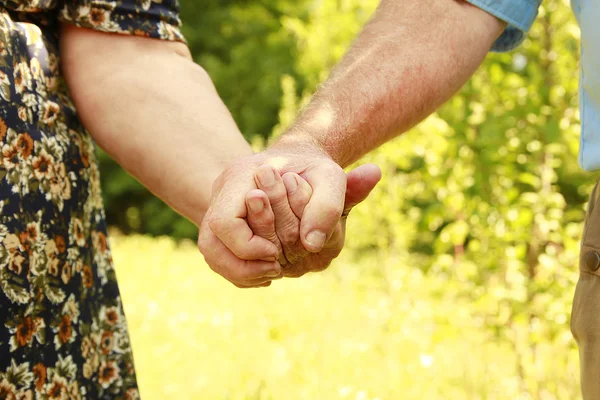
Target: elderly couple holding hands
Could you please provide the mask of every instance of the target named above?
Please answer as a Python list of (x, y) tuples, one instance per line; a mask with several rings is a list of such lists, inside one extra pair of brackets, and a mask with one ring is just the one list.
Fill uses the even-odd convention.
[[(343, 169), (380, 145), (407, 130), (427, 116), (455, 93), (477, 68), (496, 40), (514, 37), (514, 27), (506, 28), (505, 22), (464, 1), (428, 2), (382, 1), (372, 20), (365, 27), (341, 62), (337, 65), (289, 130), (264, 152), (235, 159), (215, 181), (209, 208), (201, 224), (198, 246), (212, 269), (239, 287), (269, 286), (275, 278), (300, 276), (307, 272), (324, 270), (343, 248), (345, 233), (345, 221), (351, 208), (365, 199), (381, 177), (380, 169), (373, 164), (362, 165), (345, 175)], [(234, 126), (225, 110), (218, 125)]]
[[(511, 50), (521, 42), (536, 16), (540, 0), (382, 0), (373, 17), (288, 131), (265, 151), (254, 155), (204, 70), (193, 61), (179, 28), (179, 6), (177, 0), (97, 0), (49, 1), (17, 0), (0, 5), (0, 372), (0, 398), (139, 398), (127, 326), (106, 237), (106, 228), (93, 141), (164, 201), (199, 226), (198, 247), (213, 270), (240, 288), (269, 286), (273, 280), (325, 269), (343, 248), (346, 218), (352, 207), (364, 200), (382, 176), (375, 165), (362, 165), (346, 174), (343, 170), (362, 156), (417, 124), (452, 96), (471, 77), (490, 50)], [(580, 345), (584, 397), (600, 399), (600, 344), (597, 334), (600, 255), (588, 245), (575, 301), (572, 327)], [(592, 47), (582, 65), (586, 71), (597, 71), (599, 48), (597, 24), (600, 8), (594, 2), (573, 1), (582, 23), (582, 44)], [(589, 145), (583, 153), (584, 168), (599, 169), (600, 151)], [(582, 88), (591, 100), (599, 91), (597, 75), (586, 73)], [(590, 101), (586, 115), (597, 125), (597, 103)], [(591, 223), (589, 239), (600, 240), (599, 223)], [(589, 209), (588, 220), (597, 216)]]

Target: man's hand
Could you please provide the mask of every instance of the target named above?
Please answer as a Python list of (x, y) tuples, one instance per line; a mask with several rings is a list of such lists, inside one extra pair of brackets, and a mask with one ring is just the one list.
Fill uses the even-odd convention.
[[(198, 245), (210, 267), (239, 287), (251, 287), (270, 284), (270, 280), (282, 276), (281, 267), (275, 260), (280, 259), (285, 264), (294, 264), (305, 255), (305, 249), (313, 253), (319, 253), (326, 244), (344, 242), (339, 225), (346, 198), (346, 174), (331, 158), (312, 142), (299, 140), (275, 145), (265, 152), (240, 160), (227, 169), (215, 182), (211, 204), (201, 226)], [(267, 191), (273, 203), (274, 223), (280, 245), (272, 234), (266, 238), (256, 235), (247, 223), (247, 208), (253, 208), (252, 202), (246, 203), (246, 195), (251, 191), (258, 188), (258, 184)], [(310, 199), (304, 208), (300, 222), (287, 200), (287, 191), (281, 183), (281, 176), (289, 172), (294, 173), (306, 181), (312, 190)], [(329, 262), (339, 253), (341, 246), (335, 250), (327, 249)], [(369, 192), (379, 179), (378, 168), (376, 179), (372, 179), (370, 173), (367, 177), (372, 183)], [(264, 165), (276, 168), (259, 168)]]
[[(359, 167), (347, 174), (347, 191), (345, 197), (344, 210), (341, 217), (336, 226), (333, 234), (319, 253), (311, 253), (297, 246), (300, 242), (299, 227), (306, 206), (309, 202), (313, 191), (311, 187), (300, 175), (290, 172), (284, 174), (282, 178), (277, 177), (274, 184), (265, 188), (257, 178), (258, 190), (251, 190), (246, 197), (246, 203), (248, 207), (247, 221), (254, 234), (269, 239), (272, 243), (281, 248), (294, 249), (293, 258), (290, 258), (290, 252), (284, 252), (287, 258), (279, 260), (283, 268), (283, 276), (288, 277), (299, 277), (309, 272), (317, 272), (326, 269), (334, 258), (338, 256), (344, 245), (346, 220), (352, 208), (366, 198), (382, 176), (378, 167), (372, 164), (368, 164)], [(260, 167), (256, 174), (270, 173), (273, 167), (266, 165)], [(279, 230), (276, 231), (276, 221), (282, 218), (286, 220), (286, 224), (279, 224)]]

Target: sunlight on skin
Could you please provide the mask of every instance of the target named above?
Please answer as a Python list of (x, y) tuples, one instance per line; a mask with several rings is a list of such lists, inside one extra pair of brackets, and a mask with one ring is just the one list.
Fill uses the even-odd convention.
[(329, 104), (325, 104), (320, 107), (311, 117), (307, 124), (311, 131), (322, 132), (327, 132), (333, 128), (334, 120), (336, 116), (333, 108)]
[[(288, 147), (291, 145), (306, 146), (308, 143), (322, 149), (322, 144), (326, 136), (335, 129), (336, 110), (327, 103), (320, 105), (318, 109), (313, 110), (307, 109), (305, 113), (299, 120), (297, 124), (296, 132), (285, 135), (282, 140), (286, 143)], [(286, 157), (279, 156), (268, 159), (267, 163), (275, 168), (280, 169), (290, 162)]]
[(288, 164), (289, 160), (287, 157), (279, 156), (280, 157), (275, 157), (267, 159), (267, 163), (273, 167), (278, 170), (282, 169), (284, 166)]

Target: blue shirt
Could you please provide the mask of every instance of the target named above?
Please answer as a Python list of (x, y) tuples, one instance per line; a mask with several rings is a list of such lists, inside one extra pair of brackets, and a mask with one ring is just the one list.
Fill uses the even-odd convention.
[[(572, 7), (581, 29), (581, 62), (579, 99), (582, 131), (580, 140), (579, 163), (587, 171), (600, 170), (600, 22), (600, 0), (571, 0)], [(470, 3), (486, 11), (507, 23), (506, 29), (492, 46), (492, 51), (506, 51), (514, 49), (522, 42), (536, 17), (541, 0), (466, 0)]]

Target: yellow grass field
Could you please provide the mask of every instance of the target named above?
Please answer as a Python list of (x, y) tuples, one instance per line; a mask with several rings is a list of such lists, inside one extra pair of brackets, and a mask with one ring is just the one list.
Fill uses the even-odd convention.
[(472, 310), (472, 305), (447, 290), (448, 280), (425, 275), (415, 269), (402, 266), (392, 259), (380, 267), (388, 271), (385, 284), (363, 277), (360, 265), (355, 265), (343, 255), (327, 272), (294, 280), (280, 281), (266, 289), (239, 290), (213, 273), (205, 264), (193, 243), (174, 244), (173, 240), (116, 236), (111, 242), (132, 338), (142, 399), (279, 400), (504, 399), (578, 399), (578, 359), (566, 320), (564, 332), (551, 340), (539, 340), (533, 359), (526, 343), (512, 337), (518, 330), (493, 336)]

